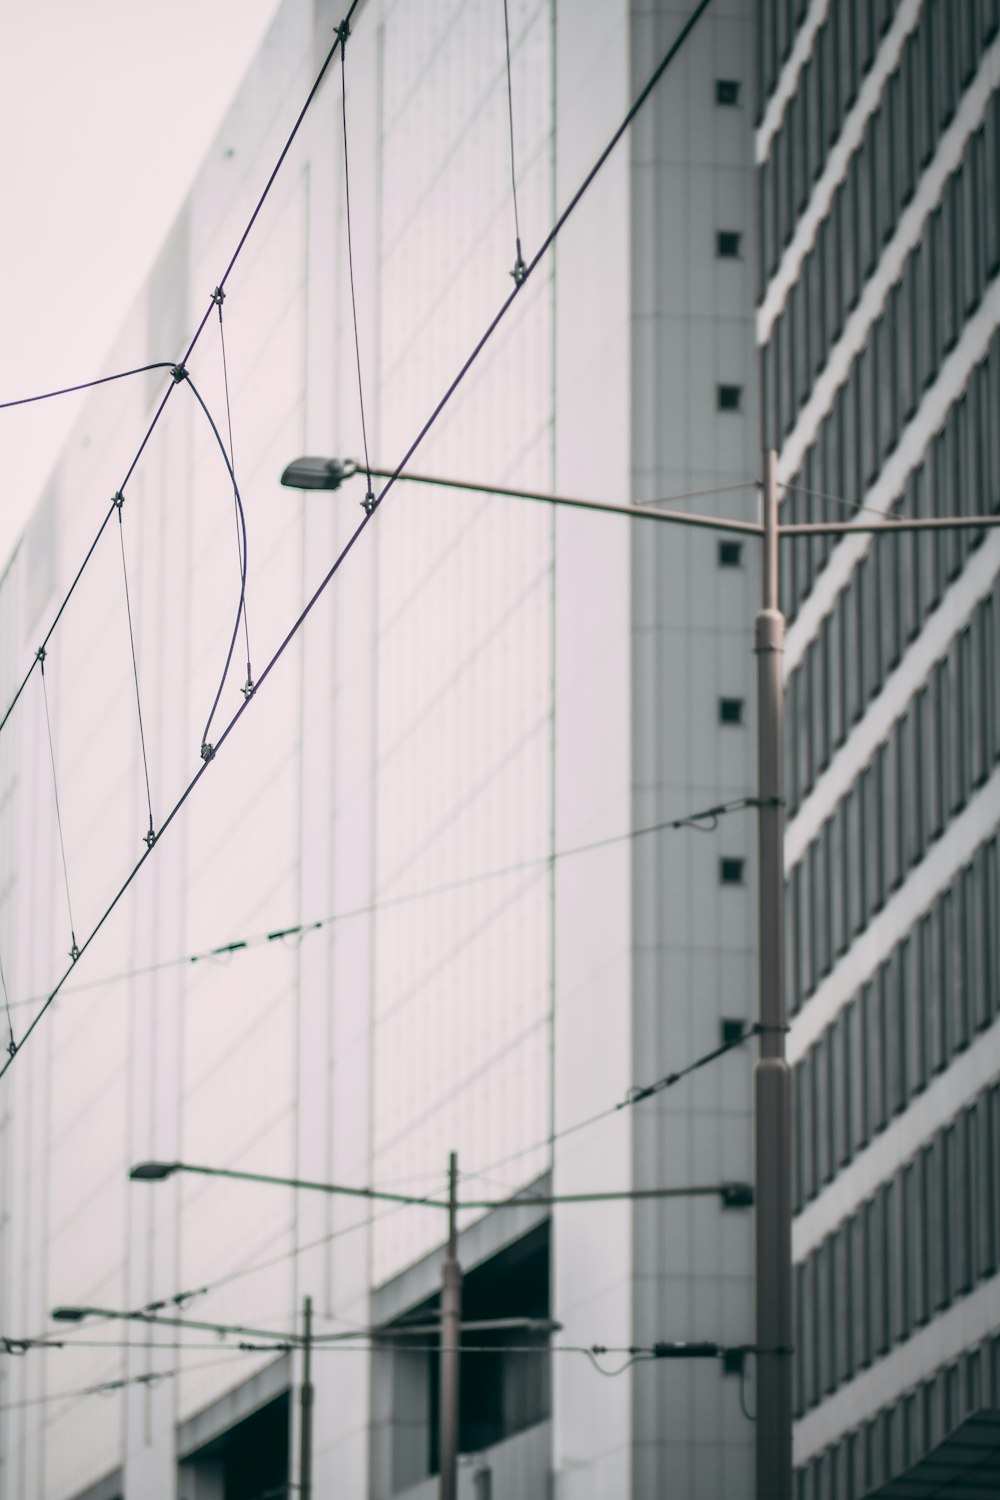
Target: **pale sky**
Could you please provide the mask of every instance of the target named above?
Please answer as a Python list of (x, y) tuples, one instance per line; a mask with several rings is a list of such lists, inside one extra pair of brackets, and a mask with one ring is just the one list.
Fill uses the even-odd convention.
[[(0, 0), (0, 401), (96, 377), (107, 353), (281, 0)], [(0, 571), (21, 533), (83, 398), (72, 396), (0, 413)]]

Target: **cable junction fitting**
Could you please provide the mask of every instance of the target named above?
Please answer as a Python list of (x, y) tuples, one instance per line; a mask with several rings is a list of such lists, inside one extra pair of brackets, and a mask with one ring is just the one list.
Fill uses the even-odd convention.
[(201, 745), (200, 754), (202, 759), (206, 764), (214, 758), (214, 747), (209, 743), (205, 742)]
[(179, 364), (170, 368), (170, 372), (174, 382), (179, 383), (188, 378), (188, 373), (184, 364)]
[(245, 700), (249, 701), (255, 693), (256, 687), (251, 676), (249, 676), (245, 685), (241, 690)]
[(43, 666), (47, 655), (45, 646), (43, 645), (36, 649), (35, 657), (41, 666)]
[(336, 29), (336, 33), (339, 39), (342, 49), (346, 44), (347, 40), (351, 34), (349, 21), (345, 18)]
[(366, 515), (370, 516), (376, 507), (376, 500), (373, 491), (369, 488), (364, 499), (361, 503)]
[(150, 826), (144, 837), (144, 841), (148, 849), (151, 850), (155, 844), (157, 835), (151, 822)]
[(211, 295), (211, 302), (215, 305), (221, 308), (223, 302), (225, 298), (225, 293), (221, 286), (217, 286), (213, 291)]
[(518, 288), (522, 285), (526, 279), (528, 272), (527, 266), (522, 257), (520, 238), (516, 242), (516, 257), (514, 266), (510, 274)]
[(120, 517), (124, 502), (124, 496), (122, 491), (116, 491), (112, 498), (112, 504), (117, 508)]
[(75, 937), (75, 932), (70, 934), (72, 939), (71, 948), (69, 951), (69, 956), (74, 963), (80, 958), (80, 950)]
[(18, 1048), (17, 1044), (12, 1036), (7, 1045), (7, 1050), (10, 1057), (12, 1058), (16, 1055)]

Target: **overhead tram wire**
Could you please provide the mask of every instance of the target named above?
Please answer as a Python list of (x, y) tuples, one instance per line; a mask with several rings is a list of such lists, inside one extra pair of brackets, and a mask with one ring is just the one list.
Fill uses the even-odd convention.
[[(340, 43), (340, 27), (337, 32), (228, 263), (216, 290), (224, 292), (227, 282), (320, 86)], [(158, 362), (130, 371), (31, 397), (0, 404), (0, 409), (65, 394), (149, 370), (184, 368), (201, 337), (216, 301), (214, 292), (178, 366), (170, 362)], [(113, 502), (109, 507), (93, 540), (41, 644), (47, 645), (102, 535), (114, 508)], [(172, 379), (159, 403), (144, 436), (118, 489), (123, 493), (156, 427), (177, 382)], [(37, 663), (37, 657), (30, 665), (0, 721), (1, 734)], [(351, 0), (343, 24), (348, 26), (361, 0)]]
[(340, 51), (342, 87), (342, 123), (343, 131), (345, 204), (349, 275), (358, 384), (360, 414), (367, 486), (365, 501), (366, 515), (374, 504), (365, 415), (353, 257), (350, 196), (346, 95), (346, 41), (349, 35), (349, 24), (345, 20), (340, 29), (341, 46)]
[(172, 361), (159, 361), (132, 369), (97, 378), (74, 385), (8, 401), (0, 402), (0, 410), (10, 409), (90, 389), (97, 386), (157, 370), (171, 368)]
[(149, 848), (155, 840), (155, 832), (151, 798), (149, 771), (141, 704), (137, 661), (130, 598), (123, 530), (124, 495), (118, 494), (113, 498), (118, 510), (119, 535), (129, 636), (135, 688), (140, 742), (146, 788), (149, 823), (145, 838)]
[(511, 274), (516, 286), (520, 285), (526, 274), (526, 267), (523, 259), (520, 234), (516, 178), (511, 66), (511, 60), (508, 0), (503, 0), (506, 61), (506, 70), (512, 197), (516, 247), (515, 262)]
[(17, 1045), (14, 1035), (12, 1023), (10, 1002), (2, 960), (2, 955), (0, 955), (0, 980), (2, 984), (9, 1034), (8, 1055), (12, 1056), (16, 1053)]
[[(677, 818), (629, 830), (623, 833), (459, 877), (428, 887), (373, 901), (307, 921), (249, 935), (206, 949), (133, 967), (96, 979), (73, 985), (65, 993), (79, 994), (168, 969), (187, 965), (225, 962), (239, 954), (275, 943), (301, 942), (310, 935), (338, 923), (398, 909), (532, 870), (541, 870), (556, 862), (664, 832), (686, 830), (712, 832), (720, 817), (740, 811), (757, 809), (759, 802), (756, 797), (744, 797), (696, 811)], [(12, 1009), (26, 1008), (45, 1001), (46, 993), (11, 1001)]]
[[(272, 672), (353, 549), (398, 478), (441, 415), (520, 294), (529, 277), (551, 247), (630, 124), (712, 0), (700, 0), (687, 21), (549, 231), (527, 267), (523, 281), (513, 288), (432, 410), (386, 483), (318, 584), (266, 664), (255, 688), (255, 694)], [(157, 843), (186, 803), (214, 757), (240, 721), (251, 700), (244, 698), (203, 763), (182, 791), (158, 832)], [(340, 40), (339, 32), (285, 147), (227, 269), (228, 276), (305, 113)], [(85, 952), (127, 891), (152, 851), (147, 849), (130, 871), (78, 951), (77, 958)], [(18, 1048), (19, 1052), (61, 990), (72, 970), (72, 965), (63, 974), (29, 1024)], [(207, 322), (213, 304), (211, 300), (179, 369), (184, 369), (189, 353)], [(2, 1079), (15, 1058), (9, 1056), (0, 1069)], [(360, 0), (353, 0), (346, 19), (348, 23)], [(169, 397), (171, 386), (158, 409), (159, 414)]]
[[(52, 772), (56, 819), (62, 863), (71, 935), (70, 959), (73, 964), (77, 961), (80, 951), (76, 938), (70, 890), (67, 861), (58, 786), (58, 781), (44, 664), (46, 653), (45, 648), (41, 647), (36, 655), (39, 665), (48, 742)], [(16, 1054), (11, 1053), (6, 1067)]]
[(235, 454), (223, 317), (223, 304), (226, 293), (218, 286), (212, 296), (217, 306), (229, 443), (229, 462), (233, 474), (234, 502), (234, 516), (236, 528), (237, 554), (242, 580), (242, 609), (246, 655), (247, 680), (243, 692), (248, 697), (253, 691), (253, 685), (245, 584), (247, 563), (245, 529), (245, 516), (243, 520), (243, 534), (241, 540), (241, 518), (242, 504), (235, 479)]

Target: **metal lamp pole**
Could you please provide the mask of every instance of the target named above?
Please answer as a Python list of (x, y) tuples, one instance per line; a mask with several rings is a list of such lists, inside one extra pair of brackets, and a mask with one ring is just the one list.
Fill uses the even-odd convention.
[(459, 1422), (459, 1359), (462, 1275), (457, 1256), (457, 1156), (453, 1151), (449, 1157), (449, 1214), (447, 1249), (442, 1268), (440, 1373), (440, 1500), (457, 1500), (457, 1477)]
[(301, 1389), (299, 1491), (301, 1500), (312, 1500), (312, 1431), (313, 1387), (311, 1382), (312, 1300), (310, 1296), (304, 1298), (303, 1363), (303, 1376)]
[(783, 666), (785, 621), (779, 606), (779, 547), (776, 454), (771, 449), (764, 454), (762, 581), (761, 607), (756, 617), (754, 649), (758, 659), (759, 979), (760, 1050), (755, 1070), (757, 1431), (756, 1436), (757, 1500), (791, 1500), (792, 1462), (791, 1344), (791, 1240), (789, 1071), (785, 1053), (784, 936)]

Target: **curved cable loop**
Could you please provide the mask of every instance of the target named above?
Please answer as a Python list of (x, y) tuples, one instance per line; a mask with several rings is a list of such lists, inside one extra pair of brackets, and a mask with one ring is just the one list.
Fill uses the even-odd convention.
[(80, 383), (72, 386), (0, 403), (0, 410), (8, 409), (49, 399), (89, 389), (104, 384), (141, 374), (172, 367), (172, 362), (161, 361)]
[[(214, 757), (214, 748), (208, 738), (230, 667), (239, 631), (240, 622), (244, 612), (247, 568), (247, 535), (244, 509), (234, 471), (217, 426), (207, 406), (189, 374), (181, 365), (176, 370), (184, 372), (176, 377), (186, 383), (203, 411), (210, 425), (232, 482), (237, 505), (242, 536), (242, 557), (240, 597), (232, 634), (223, 672), (202, 736), (201, 751), (202, 759), (207, 762)], [(249, 682), (246, 700), (252, 695), (253, 687)]]

